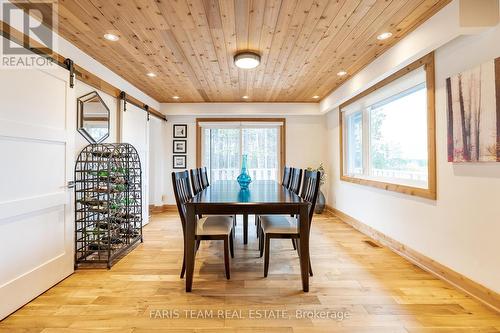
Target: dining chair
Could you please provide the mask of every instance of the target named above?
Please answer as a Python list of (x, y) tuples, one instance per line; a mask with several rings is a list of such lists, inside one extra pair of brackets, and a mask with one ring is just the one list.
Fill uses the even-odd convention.
[[(234, 258), (234, 250), (233, 245), (234, 239), (233, 218), (230, 216), (224, 216), (213, 215), (200, 218), (198, 218), (195, 232), (196, 250), (197, 251), (202, 240), (224, 240), (224, 258), (226, 279), (230, 279), (230, 263), (229, 254)], [(187, 218), (186, 203), (193, 198), (190, 185), (188, 170), (181, 172), (172, 172), (172, 182), (178, 210), (181, 219), (183, 234), (184, 243), (186, 239), (185, 235)], [(186, 270), (185, 253), (184, 251), (183, 262), (180, 277), (183, 278)]]
[[(289, 167), (285, 167), (282, 181), (282, 185), (298, 194), (298, 188), (300, 187), (300, 183), (302, 174), (302, 170), (297, 168)], [(261, 237), (260, 236), (260, 216), (255, 216), (255, 221), (257, 238)], [(293, 248), (296, 249), (295, 241), (292, 239)]]
[(201, 182), (200, 171), (199, 167), (195, 169), (191, 169), (190, 171), (192, 188), (193, 190), (193, 194), (196, 195), (203, 190)]
[[(272, 238), (291, 239), (300, 244), (300, 236), (297, 216), (294, 217), (282, 215), (262, 215), (260, 218), (260, 226), (261, 230), (260, 239), (260, 255), (263, 251), (265, 255), (264, 262), (264, 277), (267, 277), (268, 273), (270, 253), (270, 241)], [(320, 185), (320, 172), (316, 171), (305, 171), (300, 197), (309, 203), (308, 210), (308, 218), (309, 228), (311, 225)], [(310, 275), (313, 276), (311, 261), (309, 261), (309, 267)], [(300, 257), (300, 246), (295, 247)]]
[(203, 189), (207, 188), (209, 186), (209, 182), (207, 172), (207, 168), (205, 167), (201, 168), (200, 169), (200, 176), (201, 184)]
[(284, 169), (282, 181), (282, 185), (288, 188), (291, 177), (290, 178), (291, 168), (286, 166), (285, 165)]
[(288, 188), (292, 191), (298, 195), (299, 195), (299, 192), (301, 183), (302, 175), (302, 169), (298, 168), (292, 168), (291, 170), (291, 174)]

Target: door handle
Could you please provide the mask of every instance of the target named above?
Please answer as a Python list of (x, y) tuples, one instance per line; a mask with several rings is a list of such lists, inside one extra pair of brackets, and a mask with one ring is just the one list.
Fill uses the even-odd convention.
[(76, 187), (76, 182), (74, 181), (68, 181), (66, 188), (71, 189)]

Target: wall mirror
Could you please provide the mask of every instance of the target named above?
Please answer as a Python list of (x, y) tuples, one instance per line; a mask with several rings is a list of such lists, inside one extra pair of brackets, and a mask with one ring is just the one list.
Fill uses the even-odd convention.
[(96, 91), (92, 92), (82, 96), (77, 99), (78, 117), (78, 122), (77, 127), (80, 134), (85, 137), (87, 141), (93, 144), (99, 143), (105, 140), (109, 136), (110, 118), (110, 113), (108, 108), (100, 96)]

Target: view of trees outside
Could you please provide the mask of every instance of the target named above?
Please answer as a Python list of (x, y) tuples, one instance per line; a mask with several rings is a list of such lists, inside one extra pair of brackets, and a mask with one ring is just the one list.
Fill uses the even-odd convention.
[(278, 128), (242, 128), (242, 141), (243, 145), (242, 149), (242, 153), (248, 155), (248, 167), (250, 175), (254, 180), (277, 180), (278, 170), (278, 143), (279, 139), (278, 134)]
[[(345, 144), (346, 175), (369, 178), (427, 188), (428, 174), (427, 127), (427, 96), (425, 83), (423, 83), (358, 111), (348, 113), (344, 116), (345, 132)], [(366, 116), (368, 121), (363, 121)]]
[(253, 180), (277, 180), (279, 169), (278, 155), (279, 149), (279, 129), (275, 127), (263, 128), (204, 128), (204, 164), (209, 169), (210, 181), (225, 180), (235, 180), (241, 171), (241, 158), (242, 154), (248, 154), (247, 163), (248, 171)]
[(347, 173), (351, 175), (362, 174), (363, 172), (363, 139), (362, 135), (363, 119), (363, 115), (362, 111), (358, 111), (358, 112), (351, 114), (346, 117), (347, 135), (347, 142), (348, 140), (347, 148), (348, 150), (346, 155), (347, 157)]
[(410, 180), (418, 182), (427, 182), (428, 163), (427, 140), (427, 113), (426, 90), (425, 85), (421, 85), (390, 99), (386, 103), (376, 106), (369, 110), (370, 118), (370, 176)]
[(205, 157), (204, 162), (208, 169), (209, 173), (210, 181), (233, 179), (235, 179), (239, 173), (240, 167), (240, 130), (236, 128), (205, 128), (204, 153)]

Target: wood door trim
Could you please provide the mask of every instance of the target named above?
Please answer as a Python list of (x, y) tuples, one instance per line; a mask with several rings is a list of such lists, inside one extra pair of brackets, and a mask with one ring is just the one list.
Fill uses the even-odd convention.
[(239, 118), (196, 118), (196, 167), (202, 167), (201, 148), (201, 128), (200, 123), (205, 122), (280, 122), (283, 124), (280, 127), (279, 136), (280, 134), (279, 142), (280, 140), (280, 171), (279, 175), (282, 179), (282, 173), (284, 168), (286, 164), (286, 118), (257, 118), (241, 117)]

